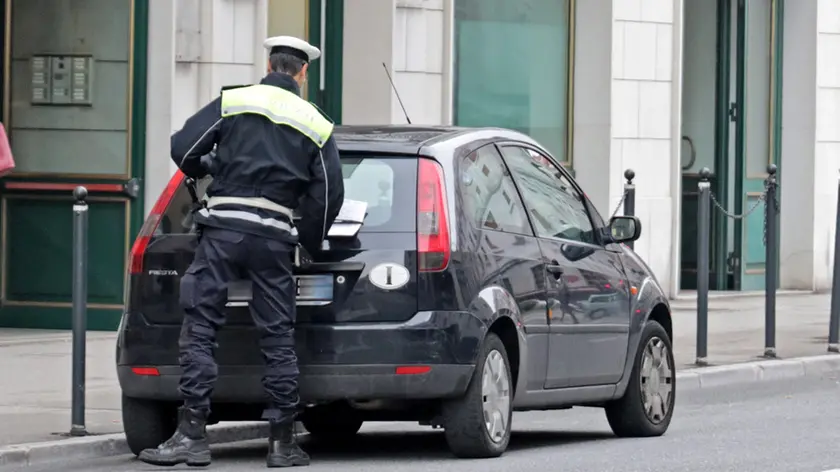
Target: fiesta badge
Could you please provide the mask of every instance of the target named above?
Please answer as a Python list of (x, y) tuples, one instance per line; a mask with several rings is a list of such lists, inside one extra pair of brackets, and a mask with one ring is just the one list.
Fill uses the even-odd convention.
[(398, 289), (406, 285), (410, 279), (410, 274), (407, 268), (401, 265), (393, 263), (384, 263), (376, 266), (369, 272), (368, 280), (377, 287), (384, 290), (393, 290)]

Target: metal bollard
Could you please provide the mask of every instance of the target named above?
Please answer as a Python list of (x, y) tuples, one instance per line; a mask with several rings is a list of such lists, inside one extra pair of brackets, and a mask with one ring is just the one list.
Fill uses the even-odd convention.
[(699, 366), (708, 366), (707, 356), (708, 342), (708, 302), (709, 280), (709, 244), (711, 220), (711, 194), (710, 181), (711, 171), (705, 167), (700, 170), (701, 179), (698, 185), (698, 225), (697, 229), (698, 245), (697, 274), (697, 320), (696, 343), (696, 359), (695, 364)]
[(838, 199), (835, 229), (834, 262), (831, 298), (830, 321), (828, 343), (828, 352), (836, 353), (840, 353), (840, 180), (838, 180)]
[[(624, 216), (635, 216), (635, 184), (632, 182), (635, 176), (635, 172), (631, 169), (625, 169), (624, 176), (626, 180), (624, 187), (625, 192), (624, 209)], [(634, 248), (634, 242), (632, 241), (624, 243), (632, 249)]]
[(87, 234), (88, 230), (88, 206), (86, 202), (88, 192), (85, 187), (79, 186), (72, 192), (75, 200), (73, 207), (73, 250), (72, 315), (72, 387), (71, 391), (72, 399), (71, 424), (70, 436), (83, 436), (87, 435), (85, 423), (85, 377), (87, 312), (87, 270), (88, 248)]
[(776, 309), (777, 273), (777, 236), (778, 232), (777, 217), (777, 183), (776, 179), (777, 167), (774, 163), (767, 166), (768, 172), (765, 207), (766, 231), (765, 254), (765, 339), (764, 358), (776, 358)]

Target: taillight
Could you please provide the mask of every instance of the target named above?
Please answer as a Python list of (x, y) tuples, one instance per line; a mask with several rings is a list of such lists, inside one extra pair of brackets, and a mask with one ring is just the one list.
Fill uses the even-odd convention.
[(417, 196), (417, 235), (418, 267), (419, 271), (441, 271), (447, 267), (451, 253), (449, 237), (446, 201), (444, 188), (443, 170), (438, 162), (422, 157), (419, 161)]
[(160, 373), (158, 369), (154, 367), (132, 367), (131, 369), (134, 374), (141, 376), (160, 376)]
[(143, 266), (143, 257), (150, 240), (160, 221), (163, 214), (166, 210), (184, 179), (184, 175), (179, 169), (172, 177), (167, 186), (163, 191), (156, 202), (141, 228), (137, 236), (131, 249), (130, 255), (129, 266), (131, 274), (138, 274), (142, 272)]

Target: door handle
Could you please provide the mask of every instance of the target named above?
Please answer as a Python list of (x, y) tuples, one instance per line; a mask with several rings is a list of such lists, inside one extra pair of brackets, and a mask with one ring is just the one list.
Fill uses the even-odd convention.
[(553, 275), (556, 279), (560, 279), (564, 272), (564, 268), (560, 265), (551, 263), (553, 264), (547, 264), (546, 266), (546, 270)]

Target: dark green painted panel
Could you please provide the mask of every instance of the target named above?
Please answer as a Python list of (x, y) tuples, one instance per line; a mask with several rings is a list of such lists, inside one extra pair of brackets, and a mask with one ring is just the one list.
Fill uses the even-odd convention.
[[(309, 42), (314, 45), (324, 50), (324, 60), (319, 60), (310, 64), (308, 75), (308, 99), (324, 111), (336, 124), (340, 124), (342, 120), (342, 54), (330, 52), (343, 50), (343, 22), (344, 0), (327, 2), (325, 45), (321, 45), (321, 1), (309, 1)], [(324, 90), (320, 90), (320, 68), (326, 63)]]
[[(732, 35), (731, 0), (717, 0), (717, 28), (716, 95), (715, 144), (715, 159), (714, 170), (717, 176), (716, 182), (712, 187), (712, 191), (720, 202), (729, 202), (729, 172), (730, 118), (729, 114), (731, 75), (731, 45)], [(713, 244), (716, 249), (714, 255), (715, 278), (718, 283), (709, 286), (713, 290), (728, 290), (733, 288), (727, 283), (729, 279), (727, 259), (729, 251), (727, 237), (730, 221), (721, 211), (713, 211), (713, 218), (717, 229), (714, 235)]]
[(132, 91), (131, 142), (131, 175), (140, 182), (138, 195), (131, 203), (130, 231), (132, 236), (136, 235), (143, 222), (145, 215), (144, 207), (146, 150), (145, 146), (146, 128), (147, 65), (148, 59), (149, 8), (148, 0), (135, 0), (134, 23), (133, 87)]
[[(3, 306), (0, 310), (0, 327), (7, 328), (46, 329), (71, 329), (71, 308), (63, 308), (28, 306)], [(89, 309), (87, 312), (88, 320), (87, 326), (89, 331), (116, 331), (122, 314), (120, 310)]]
[[(72, 278), (72, 200), (53, 200), (16, 198), (8, 200), (7, 271), (7, 299), (14, 301), (71, 302)], [(92, 202), (90, 206), (88, 299), (89, 303), (110, 304), (121, 304), (123, 295), (124, 265), (126, 254), (125, 204), (121, 202)]]

